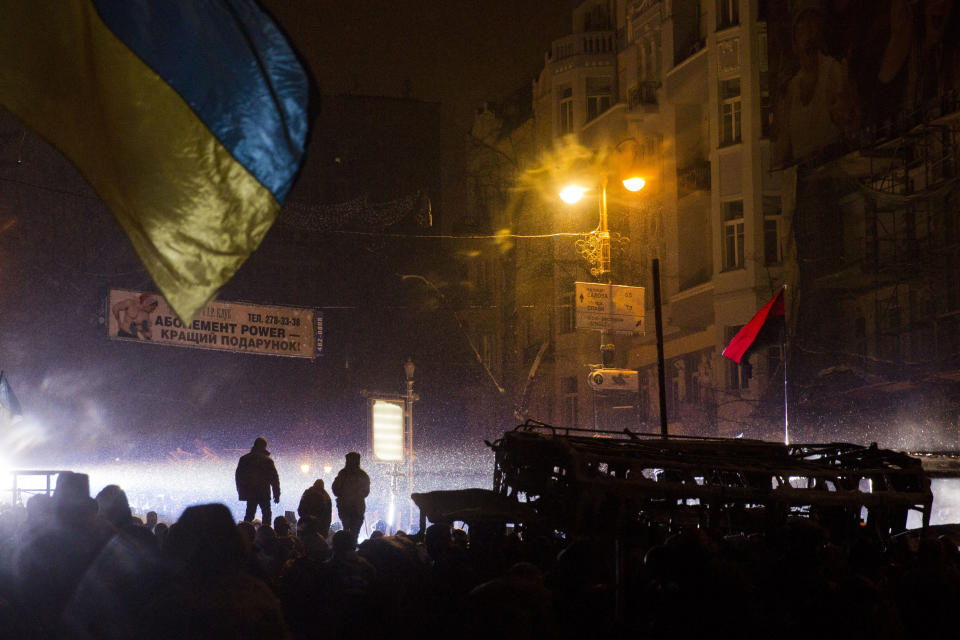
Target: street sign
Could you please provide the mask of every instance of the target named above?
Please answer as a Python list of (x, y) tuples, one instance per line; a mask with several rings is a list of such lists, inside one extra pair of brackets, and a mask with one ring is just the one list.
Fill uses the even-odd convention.
[(643, 287), (577, 282), (575, 288), (576, 329), (603, 330), (616, 333), (645, 334), (645, 304)]
[(638, 392), (638, 372), (635, 370), (602, 368), (592, 370), (588, 376), (588, 383), (595, 391), (619, 391)]

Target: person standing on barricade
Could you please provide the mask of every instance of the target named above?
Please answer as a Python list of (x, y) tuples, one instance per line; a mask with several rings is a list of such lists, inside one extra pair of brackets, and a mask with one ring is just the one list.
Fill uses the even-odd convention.
[(247, 502), (244, 521), (251, 522), (254, 518), (258, 505), (261, 509), (262, 523), (269, 525), (273, 522), (270, 501), (270, 492), (272, 487), (274, 503), (279, 503), (280, 491), (279, 478), (274, 462), (270, 457), (270, 453), (267, 449), (267, 442), (265, 438), (257, 437), (251, 451), (240, 458), (235, 474), (235, 479), (239, 500)]
[(360, 528), (364, 520), (365, 506), (365, 498), (369, 495), (370, 485), (369, 477), (360, 466), (360, 454), (356, 452), (351, 452), (346, 455), (346, 466), (339, 471), (332, 485), (332, 490), (337, 499), (338, 514), (345, 530), (351, 533), (355, 541), (359, 534)]

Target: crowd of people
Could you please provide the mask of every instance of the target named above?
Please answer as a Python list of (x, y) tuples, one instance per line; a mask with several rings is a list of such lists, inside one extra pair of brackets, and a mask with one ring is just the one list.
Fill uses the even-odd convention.
[[(262, 523), (249, 510), (239, 523), (222, 503), (190, 506), (169, 526), (152, 515), (134, 516), (121, 487), (108, 484), (92, 498), (86, 474), (62, 472), (53, 495), (37, 495), (0, 513), (0, 637), (7, 638), (429, 638), (443, 636), (475, 638), (595, 638), (628, 633), (637, 638), (713, 637), (718, 638), (824, 637), (863, 638), (948, 637), (953, 631), (952, 605), (960, 594), (960, 552), (949, 538), (901, 536), (884, 542), (863, 532), (840, 542), (810, 518), (798, 518), (763, 534), (728, 535), (701, 528), (675, 529), (639, 520), (613, 538), (596, 535), (565, 535), (547, 528), (516, 528), (474, 522), (469, 531), (434, 522), (420, 535), (378, 531), (358, 543), (364, 494), (370, 490), (355, 453), (332, 485), (342, 528), (331, 526), (332, 501), (320, 479), (303, 493), (296, 523), (281, 516), (271, 521), (260, 492), (242, 493), (246, 478), (238, 465), (238, 492), (264, 511)], [(253, 449), (267, 458), (265, 441)]]

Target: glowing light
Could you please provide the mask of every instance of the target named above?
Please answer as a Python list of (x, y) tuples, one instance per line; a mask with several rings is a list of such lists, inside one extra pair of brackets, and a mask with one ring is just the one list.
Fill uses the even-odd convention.
[(622, 181), (623, 185), (627, 190), (632, 192), (636, 192), (644, 188), (645, 184), (645, 180), (638, 176), (632, 176)]
[(372, 441), (373, 455), (376, 460), (384, 462), (399, 462), (404, 460), (403, 436), (404, 426), (403, 407), (398, 404), (381, 400), (375, 400), (372, 408), (373, 416)]
[(300, 469), (301, 473), (305, 474), (309, 473), (310, 469), (310, 465), (307, 463), (303, 463), (300, 465)]
[(323, 467), (324, 474), (330, 474), (332, 471), (332, 466), (328, 464)]
[(395, 500), (394, 496), (391, 495), (389, 503), (388, 511), (387, 516), (387, 522), (388, 526), (392, 529), (394, 525), (396, 513)]
[(566, 204), (574, 204), (580, 200), (586, 192), (586, 189), (577, 185), (570, 185), (565, 187), (560, 191), (559, 196)]

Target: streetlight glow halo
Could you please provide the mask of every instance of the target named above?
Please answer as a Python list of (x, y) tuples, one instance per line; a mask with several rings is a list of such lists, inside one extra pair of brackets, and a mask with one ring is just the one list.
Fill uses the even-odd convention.
[(637, 176), (632, 176), (627, 178), (622, 181), (623, 185), (628, 191), (635, 192), (639, 191), (644, 188), (645, 184), (645, 180), (641, 177)]
[(578, 185), (568, 185), (560, 191), (559, 196), (566, 204), (576, 204), (583, 196), (586, 193), (587, 189)]

